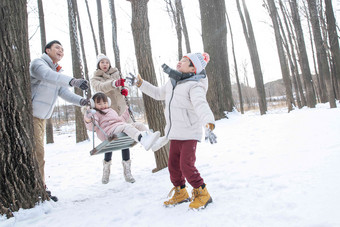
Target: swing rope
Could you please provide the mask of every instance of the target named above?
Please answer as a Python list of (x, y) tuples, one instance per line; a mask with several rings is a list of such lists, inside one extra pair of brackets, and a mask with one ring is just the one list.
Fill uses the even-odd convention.
[[(137, 122), (136, 121), (134, 117), (133, 112), (132, 112), (130, 104), (128, 99), (127, 96), (124, 96), (125, 102), (128, 108), (129, 114), (133, 122)], [(121, 80), (122, 78), (123, 80), (121, 72), (119, 70), (119, 74)], [(125, 86), (122, 86), (123, 89), (126, 89)], [(124, 78), (124, 82), (126, 81)]]

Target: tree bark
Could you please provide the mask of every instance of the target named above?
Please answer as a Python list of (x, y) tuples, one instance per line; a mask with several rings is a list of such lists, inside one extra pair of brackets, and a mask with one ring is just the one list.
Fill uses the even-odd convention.
[(46, 40), (45, 23), (44, 20), (44, 16), (43, 5), (42, 0), (37, 0), (38, 6), (39, 17), (39, 21), (41, 37), (41, 41), (42, 53), (44, 53), (45, 52)]
[(191, 51), (189, 37), (187, 29), (186, 22), (182, 5), (182, 1), (180, 0), (175, 0), (176, 2), (176, 7), (179, 12), (181, 20), (182, 30), (183, 28), (183, 34), (185, 39), (186, 49), (187, 53), (191, 53)]
[[(255, 38), (249, 14), (245, 3), (244, 0), (242, 0), (244, 10), (245, 18), (245, 20), (240, 6), (239, 0), (236, 0), (238, 10), (242, 24), (243, 29), (248, 48), (250, 55), (254, 74), (257, 93), (260, 111), (261, 115), (265, 114), (267, 110), (267, 106), (266, 97), (263, 79), (262, 71), (259, 57)], [(246, 18), (246, 23), (245, 21)]]
[(34, 154), (33, 125), (30, 83), (29, 69), (30, 55), (29, 51), (26, 1), (20, 0), (16, 1), (8, 0), (2, 0), (0, 3), (0, 59), (2, 59), (0, 66), (1, 75), (0, 86), (5, 95), (0, 96), (0, 170), (0, 215), (4, 215), (8, 218), (13, 217), (13, 212), (17, 211), (21, 208), (28, 209), (43, 201), (48, 199)]
[(175, 11), (175, 15), (176, 15), (174, 19), (176, 20), (175, 22), (176, 26), (176, 30), (178, 42), (178, 54), (179, 60), (182, 59), (183, 54), (182, 45), (182, 31), (181, 20), (179, 7), (181, 7), (178, 5), (178, 1), (175, 1), (175, 6), (176, 10)]
[(318, 66), (319, 70), (320, 78), (320, 82), (324, 79), (324, 83), (327, 85), (325, 87), (323, 84), (322, 89), (327, 92), (324, 92), (327, 94), (329, 103), (331, 108), (336, 108), (335, 97), (334, 89), (332, 83), (331, 79), (329, 66), (324, 42), (322, 38), (318, 16), (316, 2), (315, 0), (309, 0), (308, 3), (310, 16), (313, 32), (314, 41), (316, 49)]
[(297, 85), (297, 89), (296, 89), (299, 94), (299, 95), (301, 102), (301, 106), (300, 108), (307, 105), (306, 100), (302, 86), (302, 84), (301, 79), (299, 74), (298, 63), (296, 55), (296, 52), (294, 47), (298, 45), (294, 45), (296, 38), (294, 34), (294, 31), (292, 27), (291, 22), (288, 17), (287, 12), (287, 11), (281, 0), (279, 2), (285, 25), (288, 36), (290, 51), (292, 58), (291, 67), (293, 68), (294, 72), (294, 80), (296, 80)]
[(284, 51), (283, 45), (283, 41), (280, 32), (280, 28), (278, 20), (278, 15), (276, 6), (274, 2), (274, 0), (267, 0), (270, 12), (270, 16), (272, 20), (275, 36), (278, 53), (281, 67), (281, 71), (285, 87), (286, 95), (287, 99), (288, 111), (289, 112), (294, 109), (293, 108), (293, 104), (295, 107), (295, 103), (292, 91), (292, 86), (290, 78), (289, 70), (288, 69), (288, 65)]
[(101, 53), (104, 53), (102, 54), (106, 55), (105, 41), (104, 36), (103, 19), (102, 12), (101, 0), (97, 0), (97, 5), (98, 21), (99, 37)]
[(330, 48), (332, 60), (334, 67), (333, 66), (334, 71), (334, 75), (336, 75), (337, 87), (337, 98), (340, 99), (340, 54), (339, 39), (336, 28), (336, 22), (333, 10), (333, 8), (331, 0), (325, 0), (326, 12), (327, 26), (329, 41)]
[(216, 121), (226, 117), (226, 112), (232, 112), (234, 107), (234, 103), (232, 95), (228, 57), (227, 46), (227, 30), (225, 12), (226, 14), (225, 1), (223, 0), (219, 0), (211, 2), (199, 0), (201, 18), (203, 43), (204, 51), (208, 53), (210, 56), (211, 61), (207, 64), (206, 70), (209, 80), (209, 88), (207, 94), (207, 100), (215, 117)]
[(118, 48), (117, 33), (117, 26), (116, 15), (115, 11), (114, 0), (109, 0), (109, 3), (111, 15), (112, 33), (113, 47), (115, 58), (115, 67), (118, 68), (119, 72), (121, 72), (120, 55), (119, 46)]
[(316, 99), (313, 86), (311, 74), (307, 55), (303, 32), (301, 25), (301, 23), (296, 0), (290, 0), (290, 5), (293, 21), (293, 23), (297, 37), (298, 47), (299, 61), (306, 89), (306, 92), (307, 106), (311, 108), (315, 108), (316, 103)]
[[(295, 72), (297, 72), (296, 67), (294, 64), (287, 39), (280, 17), (278, 17), (279, 24), (283, 40), (283, 45), (286, 50), (287, 57), (290, 68), (292, 80), (292, 83), (294, 87), (296, 95), (296, 99), (297, 103), (299, 109), (302, 108), (301, 102), (298, 85), (297, 84), (297, 78), (298, 74)], [(289, 34), (290, 32), (288, 29), (287, 33)]]
[(88, 4), (88, 2), (89, 1), (85, 0), (86, 5), (89, 19), (91, 30), (93, 38), (94, 44), (96, 55), (98, 55), (98, 49), (95, 33), (93, 27), (91, 16)]
[[(84, 63), (84, 67), (82, 69), (82, 64), (80, 63), (81, 71), (82, 73), (84, 68), (85, 75), (85, 79), (88, 81), (90, 81), (89, 78), (88, 68), (87, 63), (85, 50), (84, 43), (81, 26), (79, 13), (77, 3), (77, 1), (74, 1), (74, 7), (75, 13), (77, 17), (78, 27), (79, 30), (80, 44), (83, 62)], [(91, 94), (91, 89), (88, 89), (87, 92), (87, 98), (90, 99), (92, 95)], [(81, 60), (80, 61), (81, 63)]]
[[(83, 78), (84, 80), (84, 75), (82, 70), (80, 52), (80, 48), (78, 40), (77, 29), (77, 16), (76, 14), (77, 10), (73, 7), (76, 7), (75, 0), (67, 0), (68, 4), (69, 26), (70, 38), (71, 46), (72, 60), (73, 74), (75, 78)], [(81, 142), (87, 140), (88, 140), (88, 136), (86, 127), (83, 119), (83, 115), (80, 108), (81, 107), (75, 106), (75, 110), (76, 132), (76, 143)], [(76, 94), (83, 96), (83, 92), (82, 90), (78, 88), (74, 88)]]
[(234, 64), (235, 73), (236, 79), (238, 90), (239, 99), (240, 107), (241, 114), (244, 114), (244, 107), (242, 93), (239, 78), (237, 62), (235, 52), (234, 44), (234, 40), (231, 26), (229, 18), (227, 11), (226, 10), (226, 15), (229, 28), (230, 32), (231, 39), (232, 45), (232, 49)]
[(320, 76), (319, 72), (315, 54), (314, 46), (313, 41), (313, 36), (312, 32), (310, 16), (309, 17), (308, 9), (305, 2), (303, 2), (305, 14), (306, 16), (308, 28), (309, 37), (310, 39), (310, 43), (312, 54), (313, 63), (315, 74), (315, 78), (314, 83), (316, 88), (315, 91), (316, 95), (316, 99), (320, 102), (324, 103), (327, 102), (327, 97), (326, 92), (325, 86), (324, 79), (320, 77), (323, 77), (322, 73)]
[[(136, 56), (137, 60), (138, 70), (144, 79), (157, 87), (157, 81), (153, 62), (152, 57), (150, 36), (149, 31), (148, 10), (147, 6), (148, 0), (127, 0), (131, 2), (132, 10), (132, 21), (131, 25), (133, 34), (135, 49)], [(165, 119), (162, 103), (159, 101), (154, 100), (150, 97), (144, 94), (143, 95), (144, 105), (148, 123), (150, 128), (156, 131), (160, 131), (162, 135), (164, 135)], [(156, 168), (152, 171), (157, 173), (157, 171), (167, 167), (169, 146), (166, 146), (155, 152)]]
[(167, 5), (167, 10), (170, 17), (171, 19), (172, 17), (173, 22), (175, 25), (176, 34), (177, 38), (177, 44), (178, 56), (178, 60), (180, 60), (181, 59), (183, 55), (182, 46), (182, 31), (180, 14), (178, 8), (177, 0), (175, 3), (175, 7), (174, 8), (172, 0), (165, 0), (165, 1)]

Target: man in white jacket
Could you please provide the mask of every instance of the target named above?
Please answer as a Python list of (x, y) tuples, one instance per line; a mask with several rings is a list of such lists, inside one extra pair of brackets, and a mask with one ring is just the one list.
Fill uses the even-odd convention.
[[(57, 98), (60, 97), (73, 104), (79, 106), (83, 106), (87, 105), (87, 100), (78, 95), (75, 94), (68, 89), (71, 87), (77, 87), (83, 90), (89, 89), (88, 81), (82, 79), (78, 79), (62, 74), (61, 66), (57, 64), (64, 57), (64, 50), (60, 42), (54, 39), (45, 46), (45, 53), (39, 58), (33, 60), (30, 65), (31, 88), (33, 112), (34, 133), (35, 147), (35, 155), (37, 160), (40, 174), (45, 185), (45, 180), (44, 167), (45, 163), (44, 158), (44, 144), (45, 124), (45, 120), (51, 117)], [(51, 195), (51, 191), (46, 191), (52, 200), (57, 201), (57, 197)]]
[(215, 126), (215, 122), (213, 114), (206, 100), (206, 95), (208, 88), (208, 79), (205, 72), (205, 68), (209, 60), (209, 55), (206, 53), (189, 53), (180, 60), (177, 65), (176, 70), (171, 69), (167, 65), (163, 65), (164, 72), (169, 74), (170, 79), (163, 87), (156, 87), (149, 83), (138, 76), (137, 85), (142, 92), (157, 100), (165, 100), (165, 116), (166, 120), (165, 135), (170, 141), (170, 146), (168, 166), (171, 181), (174, 186), (171, 192), (176, 191), (170, 200), (164, 202), (165, 206), (175, 205), (184, 202), (188, 202), (190, 199), (185, 184), (185, 178), (193, 188), (191, 202), (189, 207), (195, 209), (206, 207), (208, 203), (212, 202), (212, 199), (201, 176), (195, 166), (197, 141), (200, 141), (202, 137), (202, 126), (205, 126), (212, 142), (216, 142), (216, 138), (212, 132)]

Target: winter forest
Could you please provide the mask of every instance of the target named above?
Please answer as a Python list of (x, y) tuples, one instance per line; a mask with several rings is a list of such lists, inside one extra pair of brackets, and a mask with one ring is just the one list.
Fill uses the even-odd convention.
[[(338, 164), (340, 160), (340, 109), (340, 49), (339, 40), (340, 0), (102, 0), (67, 0), (61, 1), (43, 0), (0, 0), (0, 73), (0, 89), (2, 93), (0, 99), (0, 226), (171, 226), (175, 225), (196, 226), (339, 226), (340, 194), (340, 169)], [(113, 152), (110, 181), (104, 184), (101, 180), (104, 154), (90, 156), (89, 151), (102, 142), (92, 132), (87, 130), (84, 120), (84, 110), (58, 96), (50, 118), (44, 121), (44, 137), (46, 184), (40, 172), (35, 154), (34, 124), (30, 64), (44, 53), (46, 45), (53, 40), (61, 41), (65, 55), (60, 62), (65, 74), (76, 80), (89, 80), (89, 89), (69, 88), (71, 92), (88, 100), (95, 93), (91, 80), (98, 63), (97, 56), (104, 53), (120, 73), (120, 78), (127, 78), (131, 73), (156, 86), (164, 86), (169, 78), (160, 65), (164, 63), (175, 69), (178, 61), (188, 53), (208, 52), (210, 60), (205, 69), (209, 82), (206, 99), (215, 119), (214, 132), (217, 136), (217, 144), (211, 144), (203, 139), (197, 144), (196, 165), (208, 186), (213, 202), (204, 209), (191, 211), (186, 202), (166, 209), (162, 206), (168, 192), (172, 187), (168, 171), (169, 143), (155, 151), (145, 151), (140, 144), (130, 148), (132, 164), (131, 169), (136, 181), (132, 183), (122, 176), (121, 151)], [(165, 135), (166, 117), (164, 113), (166, 102), (152, 99), (132, 83), (125, 99), (133, 120)], [(54, 202), (48, 189), (60, 199)]]

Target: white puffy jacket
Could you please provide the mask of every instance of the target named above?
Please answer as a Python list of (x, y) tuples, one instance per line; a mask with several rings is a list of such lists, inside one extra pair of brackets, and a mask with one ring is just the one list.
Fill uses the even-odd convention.
[(165, 100), (166, 107), (165, 108), (165, 116), (166, 120), (165, 135), (171, 140), (196, 140), (200, 141), (202, 137), (202, 127), (208, 123), (215, 123), (214, 117), (206, 99), (206, 94), (208, 87), (208, 80), (206, 76), (204, 78), (197, 80), (199, 81), (187, 80), (179, 81), (175, 87), (170, 79), (163, 87), (157, 87), (144, 80), (140, 87), (141, 91), (147, 95), (157, 100)]
[(47, 119), (51, 117), (56, 101), (59, 96), (65, 100), (78, 106), (80, 106), (80, 101), (82, 97), (73, 93), (69, 89), (70, 87), (69, 82), (73, 78), (56, 71), (56, 67), (53, 63), (51, 59), (48, 55), (44, 53), (41, 58), (38, 58), (32, 61), (30, 65), (31, 87), (32, 102), (33, 108), (33, 116), (42, 119)]

